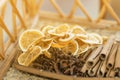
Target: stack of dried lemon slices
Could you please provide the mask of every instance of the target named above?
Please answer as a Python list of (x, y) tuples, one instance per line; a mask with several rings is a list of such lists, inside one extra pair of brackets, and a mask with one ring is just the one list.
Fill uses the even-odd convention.
[(39, 30), (32, 29), (24, 31), (21, 35), (19, 41), (19, 45), (21, 49), (23, 52), (18, 58), (18, 63), (25, 66), (29, 66), (39, 55), (44, 54), (48, 57), (50, 58), (52, 55), (52, 53), (49, 53), (48, 50), (51, 46), (52, 47), (59, 48), (60, 49), (67, 54), (69, 52), (72, 54), (70, 55), (78, 56), (82, 53), (86, 52), (86, 51), (94, 45), (99, 44), (103, 44), (103, 40), (101, 36), (95, 33), (88, 33), (81, 27), (77, 25), (75, 26), (71, 26), (67, 24), (62, 24), (60, 25), (55, 27), (51, 26), (47, 26), (42, 29), (41, 31)]

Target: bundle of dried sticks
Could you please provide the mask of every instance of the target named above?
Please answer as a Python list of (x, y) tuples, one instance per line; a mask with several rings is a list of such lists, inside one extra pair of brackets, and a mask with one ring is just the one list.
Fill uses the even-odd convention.
[(120, 58), (119, 60), (120, 54), (120, 43), (116, 42), (114, 37), (110, 37), (110, 38), (104, 45), (100, 45), (91, 52), (89, 56), (81, 70), (81, 72), (91, 77), (120, 77), (120, 66), (119, 62)]

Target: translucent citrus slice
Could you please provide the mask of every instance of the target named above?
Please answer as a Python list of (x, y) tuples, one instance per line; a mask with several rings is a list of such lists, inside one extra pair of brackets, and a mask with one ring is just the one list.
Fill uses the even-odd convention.
[(24, 62), (29, 53), (33, 50), (33, 47), (30, 47), (26, 50), (28, 51), (26, 51), (19, 56), (18, 59), (18, 63), (22, 65), (24, 65)]
[(88, 43), (83, 42), (81, 39), (82, 38), (76, 38), (75, 40), (77, 41), (79, 45), (83, 45)]
[(75, 26), (71, 29), (71, 33), (72, 33), (77, 37), (84, 39), (88, 38), (87, 37), (87, 35), (85, 34), (87, 34), (85, 30), (80, 26)]
[[(20, 65), (29, 66), (41, 53), (42, 55), (41, 51), (41, 48), (38, 46), (33, 46), (35, 47), (31, 47), (31, 49), (28, 49), (25, 53), (21, 54), (18, 58), (18, 62)], [(30, 51), (29, 52), (29, 50), (30, 50)]]
[(56, 36), (64, 36), (69, 30), (69, 25), (65, 24), (61, 24), (61, 25), (55, 27), (55, 29), (51, 30), (48, 31), (49, 34)]
[(46, 35), (48, 35), (48, 31), (51, 30), (55, 29), (53, 28), (55, 27), (49, 25), (47, 26), (42, 29), (42, 32)]
[(55, 33), (59, 34), (68, 32), (69, 29), (69, 25), (67, 24), (62, 24), (58, 26), (55, 28)]
[(72, 33), (75, 34), (80, 34), (78, 35), (82, 34), (86, 34), (86, 31), (80, 26), (74, 26), (72, 29)]
[(74, 56), (78, 55), (78, 52), (79, 46), (77, 42), (78, 41), (72, 40), (74, 41), (68, 42), (70, 43), (66, 46), (62, 48), (61, 47), (62, 51), (64, 51), (65, 53), (69, 53), (69, 52), (73, 54)]
[(38, 30), (32, 29), (28, 30), (27, 30), (22, 33), (19, 39), (19, 45), (22, 50), (22, 51), (26, 51), (28, 47), (31, 43), (39, 38), (44, 36), (43, 33)]
[(99, 42), (98, 44), (102, 44), (103, 43), (103, 39), (100, 35), (95, 33), (91, 33), (92, 36), (96, 37)]
[(42, 38), (40, 38), (33, 42), (31, 45), (31, 46), (35, 45), (33, 46), (40, 46), (43, 52), (44, 51), (49, 49), (51, 45), (53, 40), (51, 39), (53, 38), (47, 39), (46, 40), (43, 36)]
[(55, 29), (51, 29), (53, 30), (49, 30), (48, 33), (49, 34), (53, 36), (64, 36), (64, 34), (59, 34), (55, 33)]
[(77, 54), (81, 54), (89, 50), (87, 49), (90, 49), (90, 46), (88, 44), (84, 44), (80, 46), (79, 47), (79, 52), (78, 50), (79, 53)]
[(70, 33), (65, 33), (67, 34), (63, 37), (59, 38), (58, 42), (59, 40), (59, 43), (68, 43), (72, 40), (74, 39), (74, 34)]
[(85, 34), (76, 34), (76, 37), (79, 38), (83, 39), (87, 39), (88, 36)]
[[(51, 46), (57, 48), (62, 48), (66, 46), (70, 41), (71, 40), (73, 39), (69, 39), (69, 41), (65, 40), (66, 41), (62, 40), (64, 41), (59, 41), (59, 39), (64, 39), (65, 37), (66, 36), (62, 37), (54, 38), (53, 42)], [(67, 39), (67, 38), (66, 37), (66, 39)]]
[(78, 42), (79, 48), (78, 54), (80, 54), (86, 52), (90, 47), (90, 45), (83, 42), (78, 38), (75, 40)]
[(90, 33), (88, 34), (86, 35), (88, 35), (86, 39), (78, 38), (81, 39), (84, 43), (93, 44), (100, 44), (100, 42), (98, 38), (94, 35)]

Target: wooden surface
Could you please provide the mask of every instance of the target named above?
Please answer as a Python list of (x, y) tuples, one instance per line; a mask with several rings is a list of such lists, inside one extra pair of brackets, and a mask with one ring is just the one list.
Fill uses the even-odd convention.
[[(91, 78), (85, 78), (81, 77), (69, 76), (57, 74), (44, 71), (41, 71), (33, 68), (21, 66), (21, 65), (15, 63), (14, 66), (16, 68), (22, 71), (23, 71), (33, 74), (40, 76), (51, 78), (55, 79), (66, 80), (66, 79), (71, 80), (117, 80), (114, 78), (93, 78), (95, 77)], [(118, 77), (117, 79), (119, 79)]]
[(4, 77), (6, 73), (13, 62), (14, 59), (16, 54), (16, 45), (17, 43), (13, 44), (12, 44), (10, 48), (8, 49), (10, 50), (6, 50), (8, 51), (6, 52), (11, 54), (7, 56), (9, 57), (5, 58), (5, 60), (1, 63), (0, 70), (0, 80), (4, 79), (3, 78), (3, 75)]

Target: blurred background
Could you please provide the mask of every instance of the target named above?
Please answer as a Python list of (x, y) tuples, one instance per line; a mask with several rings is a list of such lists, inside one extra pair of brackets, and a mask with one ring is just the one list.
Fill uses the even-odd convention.
[[(86, 9), (92, 18), (95, 19), (98, 15), (100, 7), (100, 0), (80, 0), (83, 5)], [(55, 0), (57, 3), (61, 8), (65, 14), (68, 14), (70, 11), (74, 3), (74, 0)], [(10, 4), (11, 3), (7, 3), (7, 6), (5, 12), (5, 13), (4, 17), (5, 15), (4, 19), (5, 23), (8, 27), (8, 28), (12, 33), (13, 28), (12, 30), (12, 13), (11, 15), (12, 8)], [(53, 4), (52, 6), (49, 0), (44, 0), (44, 2), (41, 8), (41, 10), (47, 11), (56, 12), (56, 11), (53, 6)], [(22, 15), (22, 10), (21, 1), (23, 0), (17, 0), (18, 2), (17, 3), (17, 7), (18, 9), (22, 16), (23, 14)], [(86, 16), (81, 12), (80, 8), (77, 8), (76, 13), (75, 11), (75, 15), (78, 15), (84, 17)], [(5, 40), (4, 38), (5, 41), (7, 37), (5, 36), (7, 36), (5, 32), (4, 31), (4, 36)], [(0, 0), (0, 3), (2, 4), (4, 1), (5, 0)], [(19, 23), (19, 20), (16, 21)], [(0, 11), (1, 13), (1, 9)], [(3, 5), (0, 5), (1, 6)]]
[[(102, 2), (102, 0), (80, 0), (83, 5), (92, 18), (92, 19), (96, 19), (98, 17)], [(74, 0), (55, 0), (60, 7), (61, 5), (61, 8), (65, 14), (69, 14), (70, 11), (72, 6), (73, 6)], [(12, 15), (11, 13), (12, 9), (9, 3), (6, 5), (8, 5), (5, 11), (5, 17), (4, 19), (5, 23), (8, 27), (11, 32), (12, 30)], [(56, 12), (56, 11), (53, 6), (54, 5), (51, 5), (49, 0), (44, 0), (44, 2), (41, 8), (41, 9), (45, 11), (49, 11)], [(120, 7), (119, 9), (120, 5), (120, 0), (111, 0), (111, 4), (114, 10), (117, 14), (118, 15), (120, 16)], [(18, 7), (19, 11), (21, 14), (22, 16), (22, 9), (21, 4), (20, 6), (22, 0), (18, 0), (17, 5), (17, 9)], [(75, 11), (75, 15), (78, 15), (84, 17), (86, 16), (81, 12), (80, 8), (77, 8), (76, 13)], [(112, 19), (111, 15), (107, 12), (104, 17), (104, 18), (108, 19)], [(5, 0), (0, 0), (0, 4), (1, 3)], [(4, 31), (4, 36), (7, 36), (5, 32)], [(0, 6), (1, 8), (1, 4)]]
[[(83, 5), (87, 11), (91, 16), (91, 17), (95, 19), (98, 15), (100, 7), (100, 0), (80, 0)], [(63, 11), (64, 12), (66, 13), (64, 14), (69, 14), (70, 11), (72, 6), (73, 6), (74, 0), (56, 0), (56, 1)], [(44, 3), (42, 7), (40, 8), (43, 10), (55, 12), (55, 10), (51, 4), (50, 4), (49, 0), (44, 0)], [(79, 16), (85, 17), (85, 16), (78, 7), (75, 13), (75, 15), (81, 15)]]

